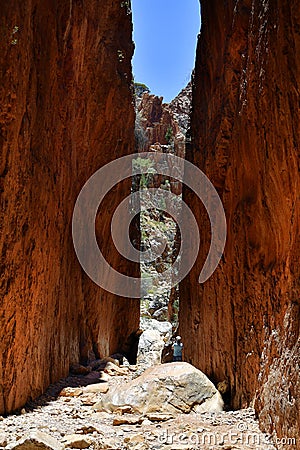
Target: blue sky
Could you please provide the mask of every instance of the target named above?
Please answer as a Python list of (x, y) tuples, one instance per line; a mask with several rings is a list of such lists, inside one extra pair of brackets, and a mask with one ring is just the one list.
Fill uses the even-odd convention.
[(150, 88), (152, 93), (164, 97), (165, 102), (172, 100), (188, 82), (194, 65), (197, 35), (200, 29), (200, 13), (199, 0), (131, 0), (132, 6), (134, 30), (135, 51), (133, 62), (133, 71), (136, 82), (144, 83)]

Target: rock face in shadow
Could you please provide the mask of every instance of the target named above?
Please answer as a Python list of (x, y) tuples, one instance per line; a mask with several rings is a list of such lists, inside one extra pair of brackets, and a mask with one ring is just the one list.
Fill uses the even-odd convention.
[[(23, 405), (28, 399), (38, 396), (50, 383), (67, 374), (71, 363), (87, 360), (93, 351), (98, 358), (120, 350), (127, 337), (138, 329), (139, 304), (135, 301), (116, 297), (93, 284), (81, 269), (74, 252), (71, 233), (71, 219), (75, 200), (86, 180), (99, 168), (114, 159), (134, 151), (134, 112), (131, 89), (131, 57), (133, 52), (131, 16), (126, 2), (101, 1), (101, 6), (94, 0), (83, 2), (63, 2), (59, 0), (12, 1), (1, 4), (0, 21), (0, 59), (1, 81), (0, 145), (1, 149), (0, 185), (1, 195), (1, 230), (0, 243), (1, 273), (0, 364), (1, 368), (0, 413), (9, 412)], [(120, 200), (130, 192), (130, 180), (116, 187), (100, 210), (98, 238), (104, 254), (118, 270), (133, 276), (137, 271), (136, 266), (125, 263), (110, 244), (110, 215)]]
[(216, 382), (229, 380), (233, 407), (245, 406), (254, 399), (263, 429), (271, 432), (275, 431), (279, 437), (298, 437), (300, 423), (299, 410), (300, 377), (299, 372), (300, 281), (299, 202), (299, 153), (300, 13), (298, 1), (261, 1), (221, 2), (214, 0), (202, 0), (202, 30), (198, 45), (193, 89), (192, 136), (192, 147), (187, 150), (187, 158), (207, 174), (217, 189), (224, 204), (228, 226), (228, 239), (221, 263), (211, 278), (203, 285), (198, 284), (198, 278), (210, 245), (210, 225), (201, 205), (189, 191), (185, 190), (185, 198), (199, 220), (202, 246), (198, 261), (189, 275), (181, 284), (180, 325), (187, 359)]

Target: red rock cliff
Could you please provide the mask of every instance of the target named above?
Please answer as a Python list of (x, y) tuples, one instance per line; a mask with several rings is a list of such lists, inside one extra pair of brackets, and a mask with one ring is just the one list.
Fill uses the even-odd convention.
[[(0, 413), (12, 411), (38, 395), (53, 381), (67, 374), (70, 363), (86, 359), (91, 351), (103, 356), (120, 349), (125, 338), (138, 327), (139, 304), (135, 301), (117, 298), (94, 285), (82, 271), (73, 250), (71, 231), (71, 219), (75, 200), (85, 181), (100, 167), (109, 161), (132, 151), (134, 147), (134, 114), (131, 91), (131, 58), (133, 50), (131, 17), (126, 2), (88, 0), (84, 2), (65, 2), (58, 0), (41, 0), (25, 1), (14, 0), (2, 3), (0, 14), (0, 56), (1, 84), (0, 142), (1, 154), (0, 182), (1, 196), (1, 232), (0, 241), (1, 271), (0, 364), (1, 368)], [(112, 249), (108, 239), (110, 227), (109, 213), (130, 190), (129, 182), (114, 190), (107, 206), (100, 212), (102, 220), (99, 236), (104, 253), (110, 253), (113, 265), (120, 266), (119, 256)], [(127, 273), (135, 274), (136, 268), (125, 266)]]
[(299, 409), (300, 378), (299, 371), (300, 284), (299, 199), (299, 159), (300, 13), (299, 0), (222, 2), (215, 0), (202, 0), (202, 30), (198, 45), (193, 91), (192, 134), (194, 143), (186, 156), (204, 171), (216, 186), (224, 204), (228, 225), (228, 240), (222, 262), (211, 278), (202, 286), (197, 280), (208, 250), (210, 239), (210, 227), (208, 221), (203, 221), (203, 208), (190, 192), (185, 192), (185, 197), (199, 219), (202, 242), (201, 254), (192, 272), (181, 285), (180, 332), (184, 338), (187, 359), (196, 365), (215, 381), (229, 380), (234, 408), (247, 405), (254, 399), (263, 429), (271, 432), (275, 430), (279, 437), (298, 437), (300, 424)]

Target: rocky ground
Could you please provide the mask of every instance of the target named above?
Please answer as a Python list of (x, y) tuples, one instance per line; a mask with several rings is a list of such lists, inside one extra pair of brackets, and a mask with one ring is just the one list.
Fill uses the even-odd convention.
[(252, 409), (213, 413), (165, 414), (161, 413), (134, 414), (127, 408), (119, 408), (112, 413), (95, 409), (95, 405), (105, 396), (105, 392), (117, 387), (122, 388), (123, 384), (137, 377), (143, 368), (139, 366), (118, 366), (109, 361), (104, 368), (95, 370), (85, 375), (72, 375), (49, 388), (46, 394), (35, 402), (28, 405), (18, 414), (0, 419), (0, 448), (11, 449), (55, 449), (72, 448), (101, 449), (141, 449), (173, 450), (186, 449), (241, 449), (270, 450), (275, 448), (268, 442), (267, 436), (260, 432)]

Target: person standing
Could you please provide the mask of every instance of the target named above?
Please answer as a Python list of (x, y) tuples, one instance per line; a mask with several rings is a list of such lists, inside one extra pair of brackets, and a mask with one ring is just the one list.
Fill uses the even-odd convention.
[(183, 344), (181, 341), (181, 337), (176, 335), (175, 342), (172, 347), (173, 349), (173, 360), (174, 362), (178, 362), (183, 360)]

